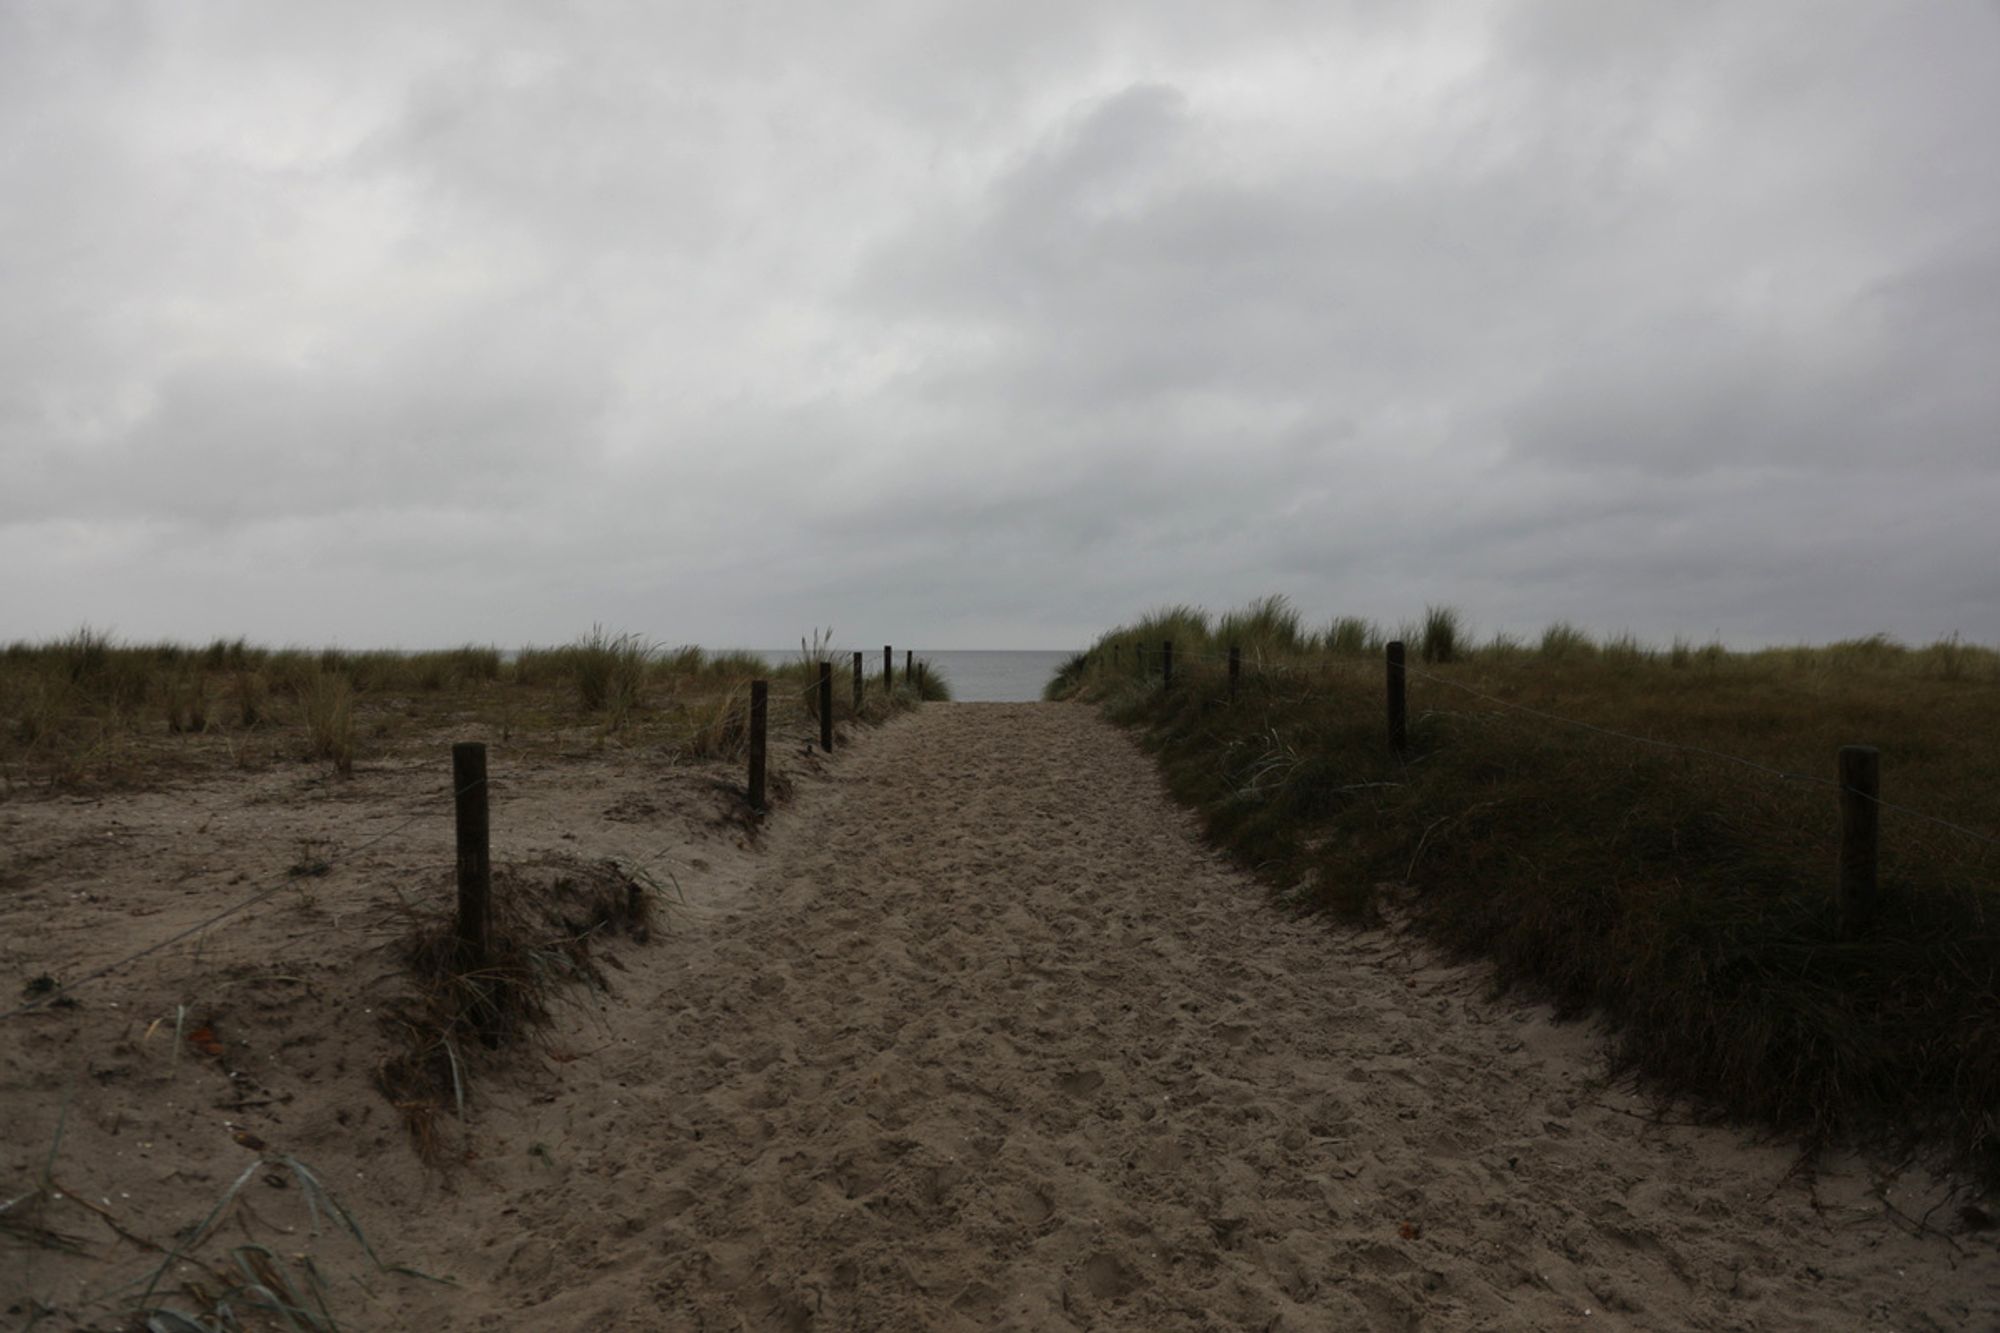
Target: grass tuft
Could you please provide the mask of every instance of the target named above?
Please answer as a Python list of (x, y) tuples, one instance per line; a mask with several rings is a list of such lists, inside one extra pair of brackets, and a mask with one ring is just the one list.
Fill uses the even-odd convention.
[(1272, 595), (1254, 601), (1241, 611), (1233, 612), (1218, 619), (1208, 637), (1224, 652), (1231, 646), (1240, 647), (1247, 662), (1300, 653), (1307, 645), (1300, 615), (1283, 595)]
[(1557, 661), (1596, 656), (1597, 647), (1594, 641), (1582, 630), (1566, 622), (1558, 621), (1546, 628), (1541, 636), (1539, 652), (1542, 657)]
[(299, 703), (307, 737), (308, 758), (331, 760), (340, 776), (352, 777), (355, 752), (355, 733), (353, 711), (353, 690), (346, 676), (320, 669), (300, 685)]
[(489, 957), (476, 971), (464, 965), (451, 911), (413, 912), (401, 947), (414, 990), (387, 1008), (382, 1018), (394, 1051), (377, 1066), (375, 1085), (402, 1116), (414, 1148), (425, 1163), (441, 1166), (466, 1151), (469, 1139), (454, 1146), (444, 1134), (444, 1117), (455, 1116), (466, 1132), (472, 1057), (529, 1039), (546, 1026), (561, 990), (578, 983), (605, 990), (609, 983), (593, 957), (598, 942), (617, 934), (645, 944), (659, 924), (658, 887), (649, 876), (608, 861), (587, 865), (554, 862), (495, 870)]
[(1385, 639), (1380, 628), (1364, 617), (1340, 616), (1333, 621), (1323, 639), (1325, 651), (1342, 656), (1373, 655), (1381, 651)]
[(1424, 662), (1434, 664), (1446, 664), (1459, 660), (1464, 637), (1463, 618), (1456, 609), (1445, 606), (1431, 606), (1426, 608), (1420, 636), (1420, 654)]

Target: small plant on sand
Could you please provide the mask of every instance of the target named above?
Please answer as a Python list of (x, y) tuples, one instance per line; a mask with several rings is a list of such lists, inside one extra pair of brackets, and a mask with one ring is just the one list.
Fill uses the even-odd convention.
[[(294, 1253), (289, 1260), (267, 1246), (250, 1241), (229, 1248), (224, 1262), (196, 1257), (196, 1251), (219, 1230), (253, 1177), (281, 1181), (286, 1174), (295, 1182), (308, 1215), (310, 1234), (317, 1236), (321, 1219), (328, 1219), (354, 1241), (375, 1271), (440, 1281), (405, 1265), (384, 1263), (351, 1213), (313, 1169), (294, 1156), (279, 1154), (253, 1160), (236, 1178), (202, 1220), (181, 1231), (156, 1268), (137, 1304), (141, 1326), (153, 1333), (234, 1333), (251, 1328), (281, 1326), (307, 1333), (338, 1333), (340, 1326), (333, 1312), (335, 1296), (323, 1273), (308, 1253)], [(186, 1306), (154, 1304), (154, 1294), (176, 1264), (195, 1273), (180, 1280)]]
[(564, 987), (579, 983), (605, 989), (609, 981), (594, 960), (594, 948), (616, 933), (644, 945), (658, 925), (659, 888), (650, 875), (606, 861), (588, 865), (562, 863), (496, 870), (487, 956), (478, 968), (467, 966), (451, 913), (412, 910), (402, 949), (414, 990), (385, 1009), (381, 1018), (393, 1050), (376, 1068), (376, 1086), (402, 1116), (414, 1148), (425, 1163), (443, 1166), (463, 1149), (448, 1142), (440, 1118), (450, 1113), (466, 1125), (472, 1068), (488, 1052), (523, 1041), (549, 1023), (553, 1005)]
[(697, 759), (734, 759), (742, 753), (748, 737), (749, 692), (747, 686), (735, 686), (719, 692), (700, 696), (683, 706), (682, 716), (686, 731), (681, 746), (683, 753)]
[[(82, 1209), (109, 1225), (128, 1243), (162, 1257), (142, 1279), (144, 1286), (134, 1297), (137, 1280), (96, 1296), (82, 1295), (82, 1310), (148, 1333), (236, 1333), (279, 1327), (316, 1333), (338, 1333), (334, 1291), (311, 1248), (325, 1220), (353, 1241), (374, 1272), (441, 1281), (406, 1265), (384, 1262), (351, 1212), (312, 1168), (293, 1154), (258, 1152), (201, 1218), (155, 1241), (113, 1215), (108, 1197), (101, 1206), (61, 1186), (55, 1174), (70, 1108), (65, 1101), (34, 1187), (0, 1203), (0, 1239), (26, 1247), (84, 1253), (84, 1240), (51, 1220), (59, 1210)], [(253, 1227), (268, 1224), (242, 1197), (253, 1178), (282, 1190), (294, 1185), (304, 1212), (304, 1239), (297, 1224), (282, 1226), (284, 1255), (253, 1239)], [(202, 1251), (232, 1221), (246, 1237), (219, 1257)], [(14, 1312), (30, 1311), (25, 1327), (34, 1327), (49, 1308), (31, 1299), (15, 1304)], [(112, 1326), (92, 1317), (91, 1327)]]
[(1044, 687), (1042, 696), (1045, 701), (1060, 701), (1070, 699), (1080, 689), (1090, 665), (1089, 653), (1078, 652), (1065, 659), (1059, 666), (1054, 676)]
[(268, 706), (264, 679), (256, 670), (237, 669), (232, 676), (231, 695), (239, 724), (246, 729), (255, 727), (264, 719)]
[(176, 734), (204, 732), (208, 725), (207, 674), (197, 666), (189, 665), (176, 670), (167, 680), (165, 699), (166, 722), (169, 732)]
[(928, 658), (918, 657), (915, 666), (915, 688), (919, 702), (949, 702), (954, 698), (950, 681)]
[(567, 651), (581, 706), (587, 712), (604, 714), (607, 730), (621, 730), (641, 701), (642, 693), (656, 649), (635, 633), (610, 634), (600, 626), (596, 626)]
[(314, 674), (301, 686), (300, 703), (307, 736), (308, 757), (331, 760), (342, 776), (352, 776), (355, 746), (352, 689), (345, 676), (321, 671)]
[[(820, 678), (821, 663), (834, 663), (838, 655), (834, 646), (834, 630), (830, 626), (825, 629), (814, 628), (808, 636), (801, 636), (799, 659), (796, 670), (796, 676), (803, 692), (803, 700), (807, 714), (816, 721), (819, 716), (819, 700), (817, 690), (810, 687)], [(834, 692), (836, 709), (840, 706), (840, 689), (837, 680)]]

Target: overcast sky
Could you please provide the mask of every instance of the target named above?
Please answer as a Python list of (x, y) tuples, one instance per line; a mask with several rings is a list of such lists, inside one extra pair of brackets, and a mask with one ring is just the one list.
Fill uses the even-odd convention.
[(1595, 629), (1761, 643), (1862, 634), (2000, 640), (2000, 13), (1991, 0), (1487, 3), (609, 3), (323, 4), (0, 1), (0, 638), (53, 636), (85, 622), (128, 636), (412, 646), (563, 641), (599, 622), (677, 643), (782, 645), (829, 623), (844, 642), (1060, 648), (1168, 600), (1221, 608), (1282, 591), (1317, 621), (1343, 611), (1397, 620), (1452, 602), (1484, 633), (1571, 619)]

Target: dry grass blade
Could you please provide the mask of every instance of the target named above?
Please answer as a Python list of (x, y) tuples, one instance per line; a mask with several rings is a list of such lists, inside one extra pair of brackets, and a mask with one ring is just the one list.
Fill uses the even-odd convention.
[(496, 871), (495, 913), (487, 963), (475, 971), (461, 966), (455, 927), (449, 913), (411, 910), (402, 952), (414, 987), (382, 1013), (393, 1049), (376, 1068), (375, 1085), (399, 1112), (421, 1160), (442, 1167), (452, 1157), (440, 1128), (440, 1117), (455, 1113), (466, 1130), (463, 1143), (470, 1152), (469, 1123), (473, 1061), (528, 1037), (548, 1022), (552, 1007), (568, 986), (608, 984), (591, 953), (598, 939), (615, 932), (643, 944), (654, 930), (658, 887), (645, 871), (628, 871), (610, 860), (593, 864), (554, 861)]
[(140, 1298), (140, 1305), (146, 1304), (174, 1262), (199, 1245), (255, 1173), (267, 1164), (262, 1158), (252, 1162), (225, 1191), (205, 1217), (170, 1247), (158, 1266), (154, 1269)]
[(83, 1253), (86, 1243), (82, 1237), (60, 1230), (32, 1215), (52, 1199), (48, 1191), (37, 1188), (0, 1204), (0, 1236), (17, 1245), (68, 1253)]

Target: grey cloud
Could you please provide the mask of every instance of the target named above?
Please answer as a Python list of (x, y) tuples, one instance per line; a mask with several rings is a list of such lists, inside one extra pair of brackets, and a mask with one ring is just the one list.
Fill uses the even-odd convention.
[(2000, 110), (1993, 9), (1838, 4), (1577, 6), (1518, 0), (1481, 8), (1439, 4), (680, 6), (10, 6), (0, 19), (0, 393), (0, 558), (19, 571), (0, 634), (54, 634), (85, 618), (138, 633), (225, 632), (360, 642), (562, 638), (598, 619), (677, 638), (778, 643), (827, 618), (958, 644), (1073, 640), (1149, 604), (1287, 592), (1310, 611), (1404, 616), (1428, 601), (1459, 600), (1487, 627), (1523, 630), (1559, 616), (1657, 634), (1724, 631), (1747, 641), (1875, 630), (2000, 637), (1986, 524), (2000, 469), (2000, 162), (1983, 143)]

